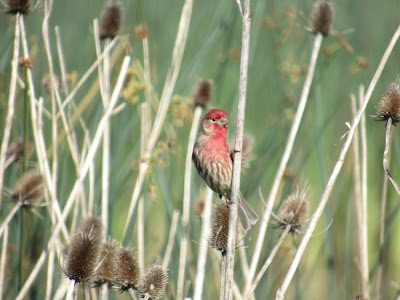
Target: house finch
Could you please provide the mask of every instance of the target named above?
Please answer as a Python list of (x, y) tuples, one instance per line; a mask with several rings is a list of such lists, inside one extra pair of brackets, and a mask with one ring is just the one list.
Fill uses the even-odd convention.
[[(194, 146), (192, 157), (194, 163), (200, 175), (206, 183), (214, 192), (218, 193), (220, 197), (225, 196), (226, 201), (231, 200), (231, 189), (232, 169), (233, 163), (230, 151), (226, 141), (226, 136), (228, 128), (228, 121), (226, 112), (219, 109), (212, 109), (204, 116), (201, 122), (197, 139)], [(257, 214), (252, 210), (239, 191), (238, 216), (242, 225), (244, 230), (246, 231), (257, 222), (258, 218)]]

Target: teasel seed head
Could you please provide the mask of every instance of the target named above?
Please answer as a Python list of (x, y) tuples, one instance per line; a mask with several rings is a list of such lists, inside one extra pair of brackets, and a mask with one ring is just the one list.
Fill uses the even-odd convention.
[(309, 216), (309, 199), (307, 195), (307, 187), (302, 192), (298, 187), (296, 191), (286, 198), (282, 204), (280, 209), (278, 215), (280, 219), (279, 223), (279, 227), (284, 228), (287, 226), (291, 226), (290, 232), (298, 232), (305, 223), (306, 223)]
[(26, 207), (38, 205), (44, 194), (45, 184), (44, 177), (39, 173), (35, 171), (29, 171), (24, 174), (16, 183), (13, 191), (11, 197), (12, 201), (19, 202), (22, 206), (26, 206)]
[[(13, 162), (17, 162), (21, 161), (24, 157), (24, 140), (23, 138), (19, 138), (9, 146), (7, 150), (6, 155), (9, 157), (14, 157)], [(34, 141), (30, 140), (28, 142), (28, 150), (27, 152), (28, 158), (32, 155), (34, 147), (33, 142)]]
[(168, 281), (168, 274), (166, 270), (161, 266), (157, 265), (152, 265), (145, 274), (140, 280), (139, 289), (142, 298), (148, 297), (147, 299), (157, 300), (161, 298), (165, 291), (166, 285)]
[(143, 25), (139, 25), (135, 27), (135, 31), (136, 39), (139, 40), (143, 40), (144, 38), (148, 37), (150, 33), (148, 27), (147, 27)]
[(377, 112), (377, 116), (375, 118), (382, 121), (386, 121), (389, 119), (391, 119), (394, 126), (400, 121), (400, 91), (398, 82), (397, 82), (390, 85), (389, 87), (382, 96), (377, 108), (376, 107)]
[(201, 190), (194, 202), (193, 207), (193, 211), (196, 216), (201, 217), (202, 217), (205, 204), (206, 193), (207, 193), (206, 189), (202, 190)]
[[(42, 83), (42, 87), (43, 87), (46, 93), (51, 94), (53, 91), (54, 90), (50, 74), (48, 74), (44, 76), (41, 83)], [(53, 75), (53, 77), (56, 89), (59, 90), (60, 88), (60, 82), (59, 78), (55, 75)]]
[(98, 218), (91, 217), (85, 220), (81, 226), (78, 233), (74, 234), (70, 239), (67, 249), (63, 270), (64, 274), (71, 280), (74, 280), (76, 283), (81, 282), (90, 282), (97, 276), (97, 268), (99, 265), (99, 261), (103, 237), (103, 226), (101, 222)]
[(229, 218), (230, 210), (227, 206), (225, 202), (221, 202), (215, 207), (214, 214), (214, 220), (213, 220), (211, 236), (210, 243), (211, 246), (221, 252), (222, 255), (225, 255), (228, 247), (229, 222)]
[(334, 19), (334, 10), (331, 2), (324, 1), (319, 1), (314, 3), (312, 13), (312, 29), (314, 33), (321, 33), (324, 37), (328, 36), (331, 32)]
[(203, 108), (208, 106), (211, 100), (212, 96), (212, 91), (213, 85), (212, 81), (204, 79), (203, 79), (201, 80), (200, 80), (196, 88), (196, 90), (193, 96), (195, 105), (203, 107)]
[(111, 39), (115, 37), (119, 32), (121, 24), (121, 4), (119, 3), (109, 3), (105, 8), (101, 17), (100, 26), (100, 39), (104, 39), (109, 38)]
[(31, 0), (7, 0), (6, 3), (6, 9), (5, 13), (10, 14), (15, 14), (19, 13), (23, 15), (29, 14), (31, 11)]
[(126, 248), (120, 248), (116, 253), (114, 264), (114, 268), (115, 282), (117, 286), (119, 286), (120, 291), (126, 291), (131, 288), (137, 290), (140, 277), (140, 270), (137, 258), (135, 252)]
[(115, 271), (115, 259), (117, 251), (117, 247), (115, 243), (109, 242), (105, 242), (102, 246), (100, 254), (99, 265), (97, 268), (98, 272), (97, 273), (97, 277), (95, 281), (97, 285), (107, 284), (111, 286), (115, 280), (114, 269)]

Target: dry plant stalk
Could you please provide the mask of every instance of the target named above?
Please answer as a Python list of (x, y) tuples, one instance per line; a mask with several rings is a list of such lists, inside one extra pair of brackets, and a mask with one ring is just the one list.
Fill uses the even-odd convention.
[[(250, 35), (251, 16), (250, 13), (250, 0), (244, 0), (243, 9), (240, 9), (242, 16), (242, 43), (240, 65), (239, 92), (238, 107), (238, 112), (235, 145), (233, 159), (232, 189), (232, 202), (229, 220), (229, 230), (228, 245), (226, 267), (224, 271), (226, 283), (225, 282), (224, 300), (231, 300), (233, 297), (233, 291), (234, 255), (235, 255), (237, 220), (239, 195), (242, 154), (244, 125), (246, 101), (248, 67), (249, 61)], [(239, 9), (241, 7), (240, 2), (238, 2)]]

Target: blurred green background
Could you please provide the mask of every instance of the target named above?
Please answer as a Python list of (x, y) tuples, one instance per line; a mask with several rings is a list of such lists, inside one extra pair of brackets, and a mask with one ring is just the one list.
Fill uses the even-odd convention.
[[(333, 2), (336, 13), (334, 29), (336, 34), (323, 40), (309, 99), (275, 209), (286, 196), (307, 182), (310, 187), (311, 213), (315, 209), (343, 144), (341, 137), (348, 131), (345, 122), (351, 122), (350, 93), (357, 94), (361, 84), (367, 88), (385, 49), (399, 22), (400, 2), (396, 0), (374, 1), (351, 1), (339, 0)], [(213, 79), (214, 87), (212, 105), (227, 110), (230, 121), (229, 137), (234, 138), (237, 107), (241, 33), (241, 20), (235, 1), (221, 1), (204, 0), (194, 2), (187, 43), (173, 99), (160, 140), (171, 143), (173, 152), (164, 151), (158, 158), (165, 160), (166, 166), (155, 164), (142, 189), (145, 200), (145, 230), (146, 266), (163, 259), (174, 208), (182, 211), (184, 161), (191, 121), (185, 114), (193, 112), (190, 99), (199, 78)], [(255, 158), (242, 176), (241, 189), (250, 204), (261, 215), (265, 208), (260, 199), (258, 189), (267, 198), (280, 161), (300, 95), (310, 57), (313, 35), (305, 30), (312, 7), (313, 1), (253, 1), (250, 5), (253, 9), (245, 131), (255, 137)], [(311, 239), (287, 295), (287, 299), (353, 299), (361, 291), (357, 237), (357, 226), (354, 201), (353, 156), (350, 150), (326, 209), (327, 213), (319, 222), (316, 232), (322, 232), (333, 219), (332, 224), (326, 232)], [(170, 0), (158, 1), (122, 0), (123, 16), (120, 45), (123, 49), (113, 66), (111, 82), (115, 84), (124, 53), (143, 64), (142, 43), (135, 38), (135, 26), (144, 25), (149, 29), (151, 78), (156, 94), (161, 95), (174, 44), (183, 1)], [(128, 247), (136, 247), (136, 218), (130, 235), (125, 241), (121, 240), (132, 191), (137, 176), (139, 157), (140, 123), (137, 104), (130, 104), (111, 121), (110, 236)], [(50, 20), (50, 39), (56, 65), (55, 73), (59, 74), (54, 27), (59, 26), (68, 74), (75, 72), (79, 80), (96, 58), (93, 34), (93, 19), (99, 17), (106, 2), (90, 0), (55, 1)], [(386, 88), (399, 77), (400, 48), (397, 44), (374, 91), (366, 112), (368, 159), (368, 224), (369, 260), (372, 291), (375, 284), (381, 195), (383, 178), (382, 157), (384, 146), (385, 124), (376, 122), (367, 116), (375, 115), (375, 107)], [(387, 218), (388, 229), (384, 252), (383, 299), (393, 299), (396, 290), (393, 284), (400, 282), (399, 263), (400, 242), (397, 229), (400, 221), (398, 214), (399, 198), (389, 185)], [(45, 105), (50, 105), (48, 96), (41, 85), (42, 78), (49, 72), (42, 36), (43, 9), (24, 17), (34, 63), (33, 73), (37, 95), (45, 97)], [(14, 31), (14, 16), (0, 14), (0, 117), (5, 120), (9, 89)], [(289, 265), (302, 236), (288, 236), (283, 248), (256, 290), (256, 299), (273, 299)], [(50, 233), (48, 217), (42, 208), (43, 220), (32, 216), (34, 226), (26, 229), (26, 234), (33, 237), (31, 255), (26, 267), (28, 274), (47, 241)], [(60, 158), (58, 191), (61, 207), (65, 202), (76, 179), (65, 140), (59, 144)], [(10, 224), (9, 262), (6, 272), (4, 299), (13, 299), (17, 293), (15, 284), (18, 248), (16, 243), (17, 221)], [(192, 213), (190, 227), (190, 251), (188, 259), (187, 279), (193, 283), (199, 247), (201, 220)], [(170, 279), (164, 299), (175, 299), (181, 230), (179, 226), (169, 268)], [(82, 115), (93, 135), (103, 111), (98, 88)], [(208, 261), (203, 299), (216, 299), (218, 280), (215, 276), (212, 263)], [(12, 131), (11, 141), (22, 135), (22, 109), (23, 89), (17, 88), (16, 115)], [(394, 129), (391, 172), (395, 179), (399, 178), (400, 150), (398, 134)], [(101, 150), (96, 157), (96, 210), (100, 216), (101, 183)], [(266, 258), (279, 236), (279, 230), (269, 228), (261, 257)], [(46, 271), (43, 267), (30, 297), (44, 298)], [(74, 99), (78, 106), (98, 79), (95, 71)], [(12, 189), (21, 172), (17, 166), (6, 169), (5, 186)], [(247, 253), (252, 254), (258, 230), (255, 225), (246, 238)], [(193, 201), (205, 186), (200, 177), (193, 171)], [(13, 205), (6, 200), (0, 211), (0, 220), (4, 220)], [(63, 275), (58, 265), (55, 276), (55, 288)], [(244, 283), (238, 266), (235, 277), (239, 285)], [(50, 147), (51, 127), (46, 127), (46, 143)], [(126, 296), (113, 292), (109, 297), (122, 299)], [(142, 91), (138, 102), (146, 101)], [(78, 131), (80, 144), (83, 140), (82, 132)], [(2, 135), (5, 125), (1, 121), (0, 130)], [(189, 288), (189, 296), (193, 294), (193, 284)]]

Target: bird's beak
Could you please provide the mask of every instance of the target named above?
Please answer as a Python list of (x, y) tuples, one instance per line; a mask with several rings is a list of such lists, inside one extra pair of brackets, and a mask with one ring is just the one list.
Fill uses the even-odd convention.
[(228, 119), (226, 118), (221, 118), (219, 121), (220, 126), (225, 127), (227, 124), (228, 126)]

